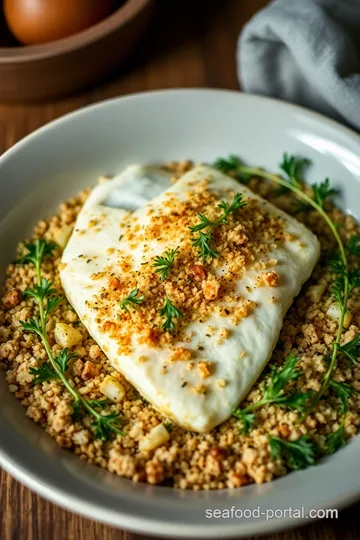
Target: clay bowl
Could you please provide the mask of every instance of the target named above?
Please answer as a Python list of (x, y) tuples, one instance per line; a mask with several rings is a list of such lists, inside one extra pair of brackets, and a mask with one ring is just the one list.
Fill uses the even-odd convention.
[(153, 0), (127, 0), (121, 7), (108, 17), (94, 26), (72, 36), (46, 44), (31, 46), (21, 46), (11, 41), (10, 35), (0, 29), (0, 101), (33, 101), (47, 99), (74, 91), (94, 82), (112, 70), (125, 56), (144, 31), (149, 20), (153, 5)]

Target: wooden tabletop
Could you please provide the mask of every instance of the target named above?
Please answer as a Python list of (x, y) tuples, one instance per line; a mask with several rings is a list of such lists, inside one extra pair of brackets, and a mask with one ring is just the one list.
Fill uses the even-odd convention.
[[(268, 0), (183, 0), (179, 2), (172, 0), (158, 0), (158, 8), (148, 32), (131, 56), (113, 76), (96, 87), (68, 98), (35, 105), (0, 105), (0, 154), (20, 139), (45, 123), (79, 107), (111, 97), (151, 89), (185, 87), (210, 87), (230, 89), (239, 89), (235, 65), (235, 49), (237, 37), (242, 27), (251, 16), (266, 4)], [(46, 501), (18, 483), (0, 469), (0, 540), (7, 540), (116, 540), (139, 540), (145, 537), (121, 531), (77, 516)], [(359, 538), (357, 512), (360, 512), (360, 503), (340, 513), (339, 519), (323, 521), (289, 532), (276, 534), (266, 537), (271, 540), (337, 539), (354, 540)]]

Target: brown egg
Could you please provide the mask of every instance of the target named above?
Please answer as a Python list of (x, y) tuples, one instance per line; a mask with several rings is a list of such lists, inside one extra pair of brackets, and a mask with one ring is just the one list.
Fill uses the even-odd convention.
[(112, 10), (112, 0), (4, 0), (4, 12), (7, 23), (14, 36), (22, 43), (28, 45), (43, 43), (56, 40), (74, 34), (91, 26), (97, 23), (110, 14)]

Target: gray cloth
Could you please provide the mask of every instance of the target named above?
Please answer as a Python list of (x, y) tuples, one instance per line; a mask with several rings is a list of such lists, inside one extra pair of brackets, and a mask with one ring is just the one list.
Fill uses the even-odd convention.
[(308, 107), (348, 123), (360, 131), (360, 0), (275, 0), (252, 18), (244, 28), (238, 43), (238, 73), (243, 89), (247, 92), (272, 96)]

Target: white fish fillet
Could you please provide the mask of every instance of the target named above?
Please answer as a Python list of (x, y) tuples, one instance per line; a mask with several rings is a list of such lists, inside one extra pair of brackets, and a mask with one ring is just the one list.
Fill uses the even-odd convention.
[[(152, 172), (153, 179), (144, 176), (144, 168), (135, 166), (128, 169), (116, 179), (95, 188), (80, 213), (73, 233), (63, 254), (61, 278), (66, 295), (91, 335), (103, 349), (112, 365), (126, 377), (154, 407), (178, 424), (189, 430), (205, 432), (226, 420), (250, 390), (270, 358), (279, 336), (285, 314), (304, 283), (309, 278), (321, 252), (317, 238), (303, 225), (231, 178), (212, 168), (200, 166), (187, 173), (175, 184), (170, 186), (165, 174)], [(145, 254), (141, 245), (134, 249), (126, 242), (119, 239), (122, 233), (120, 223), (127, 211), (102, 205), (112, 193), (117, 205), (124, 203), (126, 209), (139, 209), (134, 212), (140, 226), (149, 223), (150, 217), (158, 212), (166, 212), (165, 204), (169, 191), (180, 200), (186, 199), (203, 178), (210, 178), (209, 190), (220, 191), (222, 200), (231, 201), (229, 190), (242, 193), (245, 199), (256, 198), (267, 212), (279, 216), (284, 221), (284, 229), (289, 238), (265, 255), (266, 260), (274, 259), (278, 261), (275, 269), (280, 278), (278, 287), (253, 287), (262, 272), (255, 264), (248, 266), (236, 284), (236, 292), (256, 304), (257, 308), (237, 325), (231, 319), (214, 314), (204, 323), (196, 321), (189, 323), (190, 342), (180, 342), (175, 345), (192, 349), (195, 369), (188, 369), (187, 362), (168, 362), (171, 351), (167, 346), (152, 348), (143, 343), (138, 343), (136, 332), (133, 336), (134, 349), (131, 354), (118, 354), (118, 343), (101, 330), (96, 310), (91, 307), (94, 298), (106, 286), (111, 272), (118, 272), (116, 255), (110, 253), (113, 247), (115, 252), (119, 247), (133, 258), (133, 269), (139, 269), (145, 257), (149, 259), (181, 244), (181, 239), (169, 242), (164, 232), (160, 241), (150, 242)], [(213, 367), (212, 374), (203, 381), (195, 364), (205, 358)], [(208, 335), (208, 327), (229, 329), (229, 338), (219, 341), (218, 334)], [(100, 230), (88, 227), (90, 220), (101, 220)], [(95, 280), (90, 276), (107, 268), (105, 277)], [(201, 385), (206, 385), (206, 393), (198, 393), (193, 390)], [(143, 206), (150, 199), (153, 214), (149, 215), (147, 205)], [(114, 310), (114, 320), (119, 318), (119, 311)], [(148, 357), (146, 362), (139, 361), (144, 356)], [(218, 268), (219, 276), (224, 268)]]

